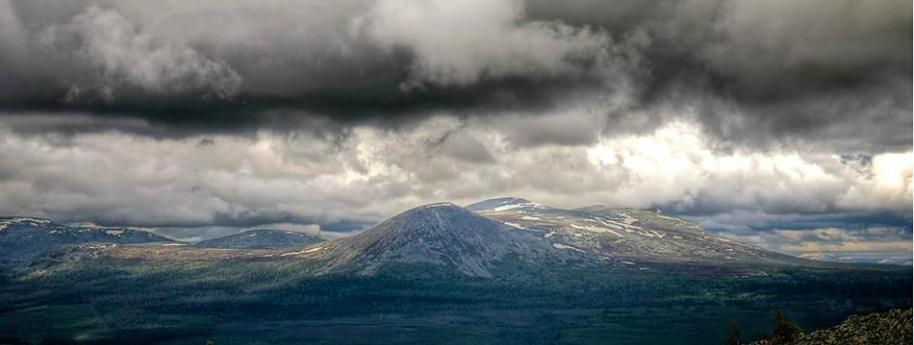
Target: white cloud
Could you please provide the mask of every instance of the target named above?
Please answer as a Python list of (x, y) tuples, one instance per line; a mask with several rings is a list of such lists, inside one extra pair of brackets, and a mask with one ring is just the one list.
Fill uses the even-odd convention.
[[(609, 203), (635, 207), (643, 207), (659, 204), (669, 204), (681, 210), (704, 209), (709, 212), (737, 209), (760, 209), (772, 212), (823, 212), (834, 208), (836, 200), (856, 178), (848, 169), (835, 169), (841, 158), (835, 155), (816, 153), (804, 153), (791, 150), (773, 151), (757, 151), (737, 150), (729, 152), (716, 149), (713, 141), (704, 136), (698, 128), (685, 122), (673, 122), (647, 135), (630, 135), (604, 139), (587, 150), (589, 160), (602, 171), (623, 170), (626, 178), (608, 198)], [(904, 208), (903, 199), (893, 207)]]
[(375, 41), (388, 48), (409, 47), (418, 58), (407, 87), (420, 86), (424, 83), (465, 86), (476, 82), (484, 77), (537, 76), (544, 77), (585, 72), (580, 62), (589, 62), (601, 66), (610, 59), (610, 39), (606, 34), (583, 27), (576, 28), (557, 21), (524, 21), (524, 10), (521, 1), (509, 0), (486, 1), (482, 0), (460, 1), (432, 0), (411, 1), (393, 0), (379, 0), (367, 14), (354, 20), (354, 31), (364, 31)]
[(863, 209), (874, 210), (897, 207), (899, 205), (911, 205), (913, 192), (912, 187), (912, 168), (914, 168), (914, 155), (910, 152), (877, 155), (873, 157), (871, 165), (858, 176), (851, 184), (844, 195), (837, 201), (838, 205), (851, 209)]
[(906, 213), (911, 207), (909, 153), (876, 155), (869, 171), (845, 165), (837, 155), (790, 150), (767, 152), (717, 150), (695, 125), (679, 121), (645, 134), (602, 137), (590, 145), (548, 145), (517, 147), (501, 127), (441, 114), (399, 130), (357, 125), (342, 139), (315, 134), (261, 131), (252, 136), (217, 135), (159, 139), (112, 132), (85, 133), (71, 136), (18, 134), (6, 128), (0, 137), (0, 209), (10, 213), (51, 217), (71, 221), (103, 221), (153, 225), (159, 222), (190, 224), (272, 222), (352, 219), (371, 222), (424, 203), (442, 201), (468, 203), (491, 196), (516, 195), (559, 206), (576, 207), (595, 203), (621, 207), (653, 207), (664, 205), (688, 212), (718, 213), (723, 212), (808, 213), (885, 210)]
[(741, 79), (746, 83), (758, 83), (773, 86), (784, 82), (783, 76), (804, 71), (804, 66), (817, 66), (819, 72), (828, 69), (848, 74), (856, 73), (854, 67), (908, 62), (904, 56), (907, 50), (905, 35), (897, 35), (898, 30), (910, 22), (911, 4), (901, 1), (812, 0), (800, 2), (785, 0), (775, 0), (762, 2), (728, 1), (717, 8), (719, 19), (713, 28), (721, 38), (704, 47), (701, 55), (713, 68)]

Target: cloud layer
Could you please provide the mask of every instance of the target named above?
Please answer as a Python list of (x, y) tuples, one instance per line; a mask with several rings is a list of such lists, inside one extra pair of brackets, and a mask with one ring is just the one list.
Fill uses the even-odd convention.
[(0, 160), (5, 161), (0, 180), (2, 209), (21, 214), (38, 214), (66, 220), (93, 220), (140, 225), (162, 225), (163, 220), (186, 225), (295, 221), (377, 220), (418, 204), (443, 200), (467, 203), (489, 196), (518, 195), (567, 208), (599, 203), (622, 207), (661, 208), (683, 214), (704, 215), (750, 209), (773, 214), (889, 211), (908, 212), (911, 205), (913, 156), (910, 152), (879, 154), (862, 163), (829, 153), (785, 151), (717, 151), (693, 124), (671, 123), (650, 133), (602, 138), (592, 145), (551, 145), (528, 147), (517, 144), (519, 139), (480, 120), (465, 120), (443, 115), (418, 122), (406, 131), (365, 126), (352, 127), (343, 137), (330, 133), (282, 133), (263, 131), (247, 136), (224, 135), (158, 139), (113, 132), (78, 135), (20, 135), (6, 128), (0, 141)]
[[(663, 125), (665, 109), (689, 109), (705, 132), (729, 143), (769, 147), (771, 139), (818, 143), (857, 154), (910, 147), (911, 74), (911, 4), (903, 1), (775, 1), (756, 3), (720, 0), (660, 1), (576, 1), (560, 4), (542, 1), (355, 1), (346, 3), (263, 1), (253, 4), (237, 1), (73, 1), (64, 6), (46, 1), (3, 1), (0, 43), (5, 48), (0, 59), (0, 107), (89, 112), (138, 117), (155, 123), (186, 128), (182, 133), (257, 127), (285, 128), (300, 126), (301, 117), (324, 116), (338, 122), (371, 121), (394, 125), (446, 111), (469, 116), (501, 116), (513, 113), (538, 114), (585, 101), (606, 119), (630, 119), (635, 112), (639, 121), (616, 122), (616, 133)], [(277, 110), (298, 109), (283, 119), (272, 116)]]

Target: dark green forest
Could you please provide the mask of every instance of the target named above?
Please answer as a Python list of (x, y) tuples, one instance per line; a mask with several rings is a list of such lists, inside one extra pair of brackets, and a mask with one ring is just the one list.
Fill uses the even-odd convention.
[(580, 268), (572, 270), (532, 271), (519, 262), (505, 261), (492, 278), (472, 278), (431, 265), (413, 264), (388, 265), (374, 276), (336, 274), (313, 275), (310, 266), (319, 262), (230, 260), (188, 264), (136, 262), (100, 259), (92, 262), (77, 261), (21, 274), (5, 274), (0, 289), (0, 332), (7, 343), (40, 344), (80, 343), (183, 344), (267, 344), (319, 343), (338, 344), (432, 343), (453, 344), (705, 344), (722, 342), (732, 322), (738, 322), (744, 341), (771, 335), (772, 310), (781, 309), (806, 330), (831, 326), (850, 314), (910, 306), (911, 272), (905, 267), (857, 265), (765, 268), (763, 275), (737, 277), (717, 271), (659, 265), (634, 269)]

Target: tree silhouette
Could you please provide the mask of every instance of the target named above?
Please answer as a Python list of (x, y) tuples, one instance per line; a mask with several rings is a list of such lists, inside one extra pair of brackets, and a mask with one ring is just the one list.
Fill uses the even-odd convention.
[(798, 339), (803, 332), (803, 330), (795, 323), (789, 319), (781, 309), (776, 309), (773, 316), (774, 321), (773, 326), (773, 334), (771, 340), (771, 345), (783, 345), (788, 344)]
[(724, 342), (725, 345), (741, 345), (741, 339), (739, 327), (738, 323), (735, 321), (731, 322), (726, 334)]

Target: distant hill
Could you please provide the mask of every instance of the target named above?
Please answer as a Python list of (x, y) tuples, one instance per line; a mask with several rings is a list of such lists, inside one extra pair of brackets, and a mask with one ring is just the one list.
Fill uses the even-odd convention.
[(912, 344), (912, 309), (897, 309), (886, 312), (861, 315), (853, 315), (840, 324), (834, 327), (805, 334), (795, 341), (785, 344), (774, 344), (767, 340), (762, 340), (751, 343), (750, 345), (819, 345), (823, 344), (832, 345), (897, 345)]
[(9, 268), (29, 263), (33, 259), (50, 249), (64, 245), (91, 243), (137, 244), (142, 243), (178, 243), (170, 239), (150, 232), (135, 229), (120, 227), (72, 227), (58, 224), (46, 219), (27, 217), (0, 217), (0, 249), (0, 268)]
[(305, 246), (326, 241), (318, 236), (299, 232), (283, 230), (261, 229), (257, 230), (250, 230), (239, 233), (217, 238), (210, 239), (198, 242), (193, 246), (205, 248), (246, 249), (280, 249)]

